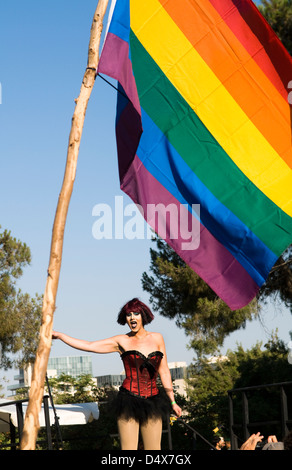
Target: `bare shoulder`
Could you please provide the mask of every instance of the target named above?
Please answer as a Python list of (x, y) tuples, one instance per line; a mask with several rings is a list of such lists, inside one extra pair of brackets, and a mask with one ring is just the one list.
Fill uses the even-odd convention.
[(164, 345), (164, 340), (162, 334), (158, 332), (152, 332), (150, 333), (153, 339), (160, 345)]
[(129, 334), (121, 334), (115, 336), (115, 340), (118, 346), (119, 352), (121, 353), (128, 349), (128, 343), (130, 339), (130, 338)]
[(152, 336), (154, 337), (163, 339), (163, 335), (159, 332), (151, 332), (150, 334), (154, 335)]
[(121, 334), (117, 335), (111, 338), (114, 339), (117, 343), (118, 344), (124, 343), (127, 339), (127, 334)]
[(123, 339), (123, 337), (124, 337), (128, 336), (124, 334), (120, 334), (113, 336), (112, 339), (118, 342), (119, 341)]

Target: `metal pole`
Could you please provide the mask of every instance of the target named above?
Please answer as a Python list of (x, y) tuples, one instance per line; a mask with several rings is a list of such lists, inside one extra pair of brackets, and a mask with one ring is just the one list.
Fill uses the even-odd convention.
[(249, 413), (248, 402), (247, 397), (245, 392), (242, 392), (243, 413), (243, 438), (245, 442), (248, 439), (249, 435), (249, 431), (248, 427), (249, 423)]
[(229, 410), (229, 423), (230, 435), (231, 449), (233, 450), (237, 450), (238, 448), (238, 444), (236, 436), (234, 432), (234, 419), (233, 400), (232, 393), (230, 392), (228, 392)]
[(19, 438), (21, 441), (23, 431), (23, 427), (24, 423), (23, 413), (22, 402), (16, 402), (17, 421), (18, 425)]
[(281, 425), (282, 439), (284, 438), (289, 431), (287, 426), (288, 416), (288, 410), (287, 397), (286, 392), (283, 386), (282, 385), (280, 389), (281, 409)]
[(49, 409), (49, 405), (48, 401), (49, 397), (48, 396), (44, 396), (43, 399), (44, 407), (45, 423), (47, 439), (48, 450), (52, 450), (53, 449), (50, 422)]

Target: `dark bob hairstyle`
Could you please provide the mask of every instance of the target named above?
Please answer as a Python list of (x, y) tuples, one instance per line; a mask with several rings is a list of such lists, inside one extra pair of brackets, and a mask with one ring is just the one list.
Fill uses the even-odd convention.
[(154, 318), (154, 316), (149, 308), (142, 302), (137, 298), (133, 298), (133, 299), (127, 302), (121, 309), (118, 315), (117, 322), (121, 325), (125, 325), (126, 323), (126, 315), (131, 312), (140, 313), (142, 317), (142, 320), (143, 326), (150, 323)]

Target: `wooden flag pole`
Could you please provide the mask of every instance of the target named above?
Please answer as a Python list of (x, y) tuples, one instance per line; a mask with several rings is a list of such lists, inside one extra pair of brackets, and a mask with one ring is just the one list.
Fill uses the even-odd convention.
[(25, 418), (21, 441), (21, 450), (35, 450), (37, 436), (39, 429), (39, 415), (43, 397), (45, 380), (52, 339), (53, 319), (61, 265), (64, 233), (67, 215), (75, 177), (79, 150), (87, 106), (94, 85), (99, 58), (99, 48), (104, 18), (109, 0), (99, 0), (92, 23), (88, 53), (88, 64), (83, 79), (79, 97), (76, 101), (76, 105), (72, 120), (71, 130), (69, 138), (66, 167), (62, 186), (57, 206), (52, 235), (50, 256), (47, 279), (43, 300), (42, 315), (42, 322), (40, 330), (40, 336), (33, 373), (28, 406)]

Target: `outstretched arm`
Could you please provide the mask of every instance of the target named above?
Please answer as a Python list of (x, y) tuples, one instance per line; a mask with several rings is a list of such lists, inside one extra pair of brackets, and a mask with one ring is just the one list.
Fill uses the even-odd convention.
[(120, 349), (119, 344), (119, 336), (115, 336), (110, 338), (105, 339), (96, 341), (88, 341), (74, 338), (69, 336), (64, 333), (53, 331), (52, 336), (53, 339), (59, 339), (68, 345), (76, 349), (84, 351), (98, 353), (102, 354), (104, 353), (119, 352)]

